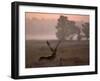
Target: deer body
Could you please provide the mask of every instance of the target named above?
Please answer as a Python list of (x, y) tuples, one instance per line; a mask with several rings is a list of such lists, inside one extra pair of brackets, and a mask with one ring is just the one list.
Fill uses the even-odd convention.
[(39, 61), (44, 60), (52, 60), (56, 58), (56, 50), (53, 50), (55, 51), (51, 54), (53, 55), (47, 56), (43, 56), (39, 58)]
[(54, 50), (52, 47), (51, 47), (49, 42), (47, 40), (47, 44), (52, 52), (53, 53), (49, 56), (43, 56), (39, 58), (39, 61), (44, 61), (42, 60), (49, 61), (54, 60), (56, 57), (57, 49), (60, 43), (59, 41), (55, 48)]

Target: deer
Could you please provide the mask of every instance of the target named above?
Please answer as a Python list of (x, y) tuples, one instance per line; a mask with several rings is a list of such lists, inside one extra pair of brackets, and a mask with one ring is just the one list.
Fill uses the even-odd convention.
[(50, 56), (43, 56), (39, 58), (39, 61), (43, 61), (43, 60), (47, 61), (51, 61), (55, 59), (56, 57), (57, 50), (59, 46), (61, 41), (59, 41), (54, 49), (52, 48), (48, 40), (47, 42), (46, 42), (50, 49), (52, 53)]

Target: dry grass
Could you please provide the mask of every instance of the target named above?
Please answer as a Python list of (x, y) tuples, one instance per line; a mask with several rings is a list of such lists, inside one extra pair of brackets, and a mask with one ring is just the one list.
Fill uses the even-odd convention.
[[(89, 65), (89, 41), (63, 41), (60, 45), (58, 49), (56, 58), (54, 60), (40, 61), (42, 62), (38, 61), (41, 56), (48, 56), (52, 54), (52, 53), (46, 43), (46, 41), (38, 41), (30, 40), (26, 40), (26, 68), (42, 67), (49, 67), (64, 66), (69, 66), (84, 65)], [(52, 40), (50, 41), (49, 41), (52, 47), (55, 48), (56, 44), (57, 44), (57, 40)]]

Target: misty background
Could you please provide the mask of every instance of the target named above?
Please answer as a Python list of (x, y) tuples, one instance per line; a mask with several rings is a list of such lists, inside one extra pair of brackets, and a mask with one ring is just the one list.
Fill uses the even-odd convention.
[[(35, 13), (26, 12), (25, 15), (25, 29), (26, 27), (25, 32), (26, 40), (33, 40), (31, 39), (36, 40), (57, 40), (58, 38), (56, 36), (57, 28), (56, 30), (57, 22), (57, 21), (60, 16), (60, 14), (49, 14)], [(85, 15), (87, 16), (83, 15), (70, 15), (72, 14), (68, 15), (69, 14), (63, 16), (69, 17), (68, 18), (68, 20), (74, 21), (76, 26), (80, 29), (81, 32), (79, 33), (84, 36), (84, 32), (82, 30), (83, 27), (82, 26), (83, 23), (89, 22), (89, 16)], [(77, 35), (76, 33), (73, 37), (73, 40), (77, 40)], [(84, 37), (83, 39), (85, 39)]]

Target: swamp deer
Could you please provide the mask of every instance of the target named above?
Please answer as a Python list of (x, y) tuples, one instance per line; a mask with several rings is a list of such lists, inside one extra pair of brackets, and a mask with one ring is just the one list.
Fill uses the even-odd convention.
[(39, 61), (43, 61), (43, 60), (47, 61), (51, 61), (55, 59), (56, 57), (57, 50), (61, 41), (59, 41), (54, 49), (53, 49), (48, 41), (46, 42), (52, 53), (50, 56), (43, 56), (39, 58)]

